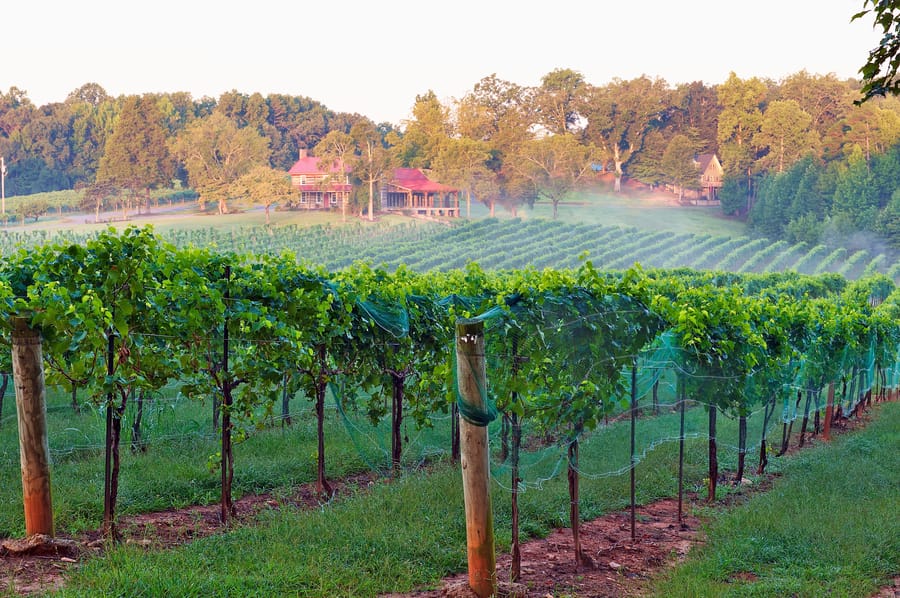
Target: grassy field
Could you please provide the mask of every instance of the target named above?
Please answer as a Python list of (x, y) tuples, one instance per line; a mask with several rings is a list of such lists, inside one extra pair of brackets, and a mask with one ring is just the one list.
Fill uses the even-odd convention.
[[(267, 512), (253, 525), (249, 525), (172, 550), (147, 552), (127, 546), (116, 548), (106, 558), (88, 561), (73, 577), (64, 595), (112, 594), (133, 596), (170, 594), (194, 596), (217, 595), (248, 595), (371, 596), (390, 591), (407, 591), (418, 586), (436, 584), (443, 576), (465, 568), (465, 537), (462, 497), (458, 467), (442, 461), (428, 471), (412, 471), (388, 483), (379, 483), (370, 490), (313, 511), (280, 510)], [(564, 468), (560, 468), (559, 451), (555, 450), (526, 459), (530, 486), (521, 497), (522, 527), (526, 533), (541, 534), (566, 523), (568, 505)], [(585, 473), (582, 485), (582, 515), (588, 519), (625, 506), (628, 500), (628, 476), (590, 476)], [(673, 465), (678, 445), (668, 444), (648, 454), (638, 473), (639, 500), (643, 503), (674, 492)], [(585, 444), (581, 452), (586, 471), (600, 471), (623, 461), (628, 425), (615, 424)], [(494, 515), (502, 549), (508, 548), (510, 514), (507, 473), (501, 469), (495, 470)], [(702, 478), (703, 443), (690, 443), (688, 477), (694, 485)], [(671, 417), (647, 424), (653, 437), (671, 433)]]
[[(723, 217), (719, 208), (682, 206), (671, 205), (664, 195), (622, 196), (603, 190), (590, 193), (579, 193), (559, 207), (559, 219), (564, 222), (597, 224), (689, 233), (704, 233), (719, 236), (738, 236), (746, 234), (746, 224)], [(262, 208), (252, 208), (225, 215), (198, 212), (196, 202), (176, 204), (152, 210), (150, 215), (132, 215), (130, 224), (152, 223), (159, 231), (205, 227), (230, 228), (265, 224), (265, 216)], [(34, 222), (11, 226), (17, 230), (73, 230), (77, 232), (103, 230), (108, 224), (94, 224), (93, 214), (51, 213)], [(270, 212), (272, 224), (276, 226), (290, 225), (342, 224), (340, 212), (307, 211), (274, 211)], [(527, 207), (519, 211), (520, 218), (549, 218), (553, 215), (548, 202), (537, 202), (532, 209)], [(472, 218), (483, 218), (489, 215), (488, 208), (476, 201), (471, 210)], [(411, 219), (383, 214), (378, 220), (390, 222), (407, 222)], [(499, 207), (495, 215), (499, 218), (510, 217), (510, 213)], [(116, 219), (119, 214), (106, 214), (101, 216), (104, 220)], [(111, 225), (121, 228), (127, 223), (112, 221)], [(359, 217), (348, 217), (349, 222), (360, 222)], [(465, 215), (466, 209), (464, 204), (460, 209)]]
[[(558, 216), (563, 222), (594, 224), (609, 226), (636, 227), (644, 230), (659, 231), (670, 231), (680, 233), (711, 234), (717, 236), (739, 236), (747, 234), (746, 224), (723, 216), (719, 207), (711, 206), (682, 206), (673, 204), (669, 196), (662, 194), (649, 195), (645, 194), (629, 197), (608, 192), (578, 194), (559, 206)], [(552, 206), (547, 202), (537, 202), (533, 209), (526, 209), (520, 216), (552, 218)]]
[(769, 492), (757, 496), (732, 510), (713, 513), (706, 544), (694, 552), (689, 560), (658, 582), (655, 589), (657, 597), (697, 597), (780, 596), (812, 597), (827, 596), (868, 597), (900, 573), (900, 519), (897, 515), (900, 479), (900, 403), (885, 404), (865, 430), (839, 437), (832, 445), (801, 453), (786, 464), (783, 476)]

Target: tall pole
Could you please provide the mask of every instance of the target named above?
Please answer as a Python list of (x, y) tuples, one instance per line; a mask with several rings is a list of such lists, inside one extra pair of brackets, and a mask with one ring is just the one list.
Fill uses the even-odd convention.
[(223, 330), (223, 354), (222, 369), (223, 391), (221, 441), (221, 521), (226, 524), (234, 513), (232, 495), (233, 465), (231, 420), (232, 396), (232, 387), (228, 372), (229, 360), (229, 326), (231, 265), (225, 265), (225, 310)]
[(5, 163), (4, 157), (0, 156), (0, 212), (4, 217), (6, 212), (5, 207), (5, 177), (7, 173), (7, 169)]
[(834, 399), (835, 395), (834, 382), (828, 384), (826, 409), (825, 412), (825, 419), (823, 431), (823, 438), (827, 441), (831, 439), (831, 435), (830, 433), (834, 410)]
[[(490, 470), (487, 426), (470, 422), (463, 412), (460, 422), (460, 442), (466, 525), (469, 586), (479, 598), (486, 598), (497, 594), (496, 568), (490, 487)], [(484, 322), (476, 320), (458, 320), (456, 327), (456, 347), (458, 391), (461, 399), (471, 410), (483, 410), (485, 406), (486, 380)]]
[(52, 536), (54, 532), (49, 463), (49, 449), (46, 419), (46, 397), (43, 372), (41, 338), (38, 332), (31, 329), (24, 318), (15, 317), (13, 321), (14, 328), (12, 336), (12, 363), (16, 394), (26, 535), (43, 534)]
[(636, 519), (636, 484), (635, 473), (637, 461), (636, 460), (636, 446), (635, 439), (637, 408), (637, 369), (636, 360), (632, 363), (631, 376), (631, 394), (630, 417), (631, 422), (630, 437), (630, 525), (631, 540), (634, 541), (636, 537), (635, 521)]
[(680, 414), (679, 453), (678, 478), (678, 521), (684, 530), (683, 513), (683, 481), (684, 459), (685, 423), (685, 382), (683, 373), (678, 373), (678, 402)]

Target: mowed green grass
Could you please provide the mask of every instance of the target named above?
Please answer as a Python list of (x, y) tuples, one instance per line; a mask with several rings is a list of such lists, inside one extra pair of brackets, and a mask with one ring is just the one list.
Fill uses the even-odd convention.
[(891, 585), (891, 577), (900, 574), (900, 404), (892, 403), (879, 406), (877, 416), (864, 430), (839, 437), (830, 445), (803, 452), (786, 463), (783, 478), (776, 481), (773, 490), (756, 496), (733, 510), (715, 513), (707, 531), (709, 539), (683, 564), (655, 584), (656, 597), (818, 597), (822, 596), (871, 597), (879, 586)]
[[(126, 515), (215, 502), (220, 499), (220, 481), (217, 457), (221, 437), (212, 429), (211, 402), (183, 397), (170, 388), (158, 398), (145, 403), (141, 435), (148, 444), (146, 452), (130, 451), (135, 408), (130, 404), (123, 418), (121, 453), (122, 460), (117, 512)], [(55, 524), (59, 533), (70, 535), (100, 528), (103, 508), (105, 414), (87, 401), (76, 414), (67, 395), (52, 388), (48, 395), (48, 429)], [(312, 403), (299, 394), (291, 401), (292, 425), (284, 428), (276, 417), (238, 424), (249, 433), (247, 439), (235, 444), (235, 497), (253, 493), (285, 491), (315, 479), (317, 438)], [(386, 470), (390, 443), (389, 422), (373, 427), (362, 413), (348, 413), (345, 421), (329, 398), (326, 422), (326, 475), (332, 479), (370, 470)], [(24, 536), (15, 399), (9, 389), (0, 426), (0, 537)], [(420, 431), (411, 430), (403, 452), (406, 466), (415, 466), (425, 458), (430, 447), (442, 443), (449, 448), (449, 432), (444, 429), (447, 416), (434, 415), (440, 425)]]
[[(267, 512), (255, 523), (169, 551), (147, 551), (127, 546), (114, 549), (106, 557), (91, 560), (73, 574), (61, 596), (115, 595), (150, 596), (169, 594), (184, 596), (227, 595), (373, 596), (387, 592), (435, 586), (442, 577), (465, 569), (465, 538), (462, 498), (458, 469), (451, 465), (439, 465), (431, 473), (415, 472), (314, 511), (283, 510)], [(728, 511), (705, 513), (713, 519), (711, 535), (724, 538), (731, 550), (761, 553), (768, 567), (791, 567), (789, 585), (732, 595), (785, 596), (784, 587), (799, 589), (798, 595), (851, 595), (865, 596), (891, 569), (892, 554), (896, 554), (895, 524), (869, 536), (869, 547), (840, 541), (846, 535), (857, 537), (870, 527), (859, 500), (885, 504), (896, 488), (895, 462), (883, 463), (864, 484), (835, 472), (851, 463), (867, 466), (863, 453), (876, 460), (877, 447), (894, 450), (889, 437), (900, 419), (898, 405), (889, 405), (871, 428), (772, 463), (785, 474), (772, 493), (754, 498), (734, 513), (750, 512), (751, 519), (732, 519)], [(538, 485), (534, 477), (521, 499), (523, 529), (537, 535), (567, 522), (567, 499), (564, 475), (549, 476)], [(678, 444), (668, 443), (649, 453), (637, 469), (638, 501), (645, 502), (675, 492), (674, 465)], [(582, 515), (589, 519), (627, 506), (628, 476), (585, 476), (582, 480)], [(619, 462), (629, 424), (622, 422), (600, 430), (582, 449), (585, 471), (602, 463), (609, 465)], [(508, 549), (509, 502), (502, 471), (493, 483), (495, 523), (501, 549)], [(846, 515), (831, 523), (837, 527), (805, 539), (812, 546), (797, 545), (793, 538), (806, 519), (820, 519), (819, 508), (842, 508)], [(705, 443), (694, 440), (688, 444), (688, 487), (696, 489), (702, 484)], [(658, 586), (658, 595), (719, 596), (730, 589), (727, 582), (705, 587), (688, 580), (685, 592), (672, 585)], [(722, 576), (754, 566), (753, 561), (727, 551), (711, 560)], [(657, 439), (672, 433), (673, 413), (640, 421), (639, 427)], [(869, 578), (853, 575), (853, 565), (865, 561)], [(702, 422), (704, 410), (696, 409), (690, 417)], [(822, 579), (833, 575), (837, 583), (826, 585)], [(728, 423), (721, 434), (733, 434)], [(834, 545), (819, 549), (821, 541)], [(551, 471), (554, 459), (544, 465)]]
[[(412, 471), (311, 512), (286, 508), (265, 512), (256, 522), (168, 551), (148, 551), (120, 545), (102, 558), (91, 559), (72, 574), (61, 596), (117, 595), (240, 596), (373, 596), (383, 593), (437, 585), (442, 577), (465, 569), (465, 532), (462, 490), (458, 465), (442, 461), (427, 471)], [(540, 535), (567, 523), (568, 505), (564, 465), (556, 448), (524, 459), (529, 485), (520, 498), (523, 533)], [(677, 444), (669, 444), (648, 454), (637, 471), (638, 497), (642, 503), (674, 493)], [(628, 505), (629, 475), (593, 476), (585, 474), (582, 483), (582, 516), (589, 519)], [(584, 445), (581, 458), (585, 471), (604, 471), (614, 463), (620, 463), (627, 452), (627, 423), (621, 422), (604, 430)], [(492, 491), (499, 548), (508, 550), (510, 513), (508, 471), (496, 467)], [(688, 447), (688, 478), (693, 485), (702, 479), (703, 444), (695, 442)], [(672, 417), (646, 422), (645, 432), (654, 437), (672, 432)]]

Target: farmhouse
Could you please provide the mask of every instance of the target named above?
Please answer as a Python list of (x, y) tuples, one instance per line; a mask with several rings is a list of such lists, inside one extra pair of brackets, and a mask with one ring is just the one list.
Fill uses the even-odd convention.
[(318, 157), (309, 156), (306, 149), (301, 149), (298, 160), (289, 171), (292, 187), (299, 192), (299, 208), (304, 209), (323, 209), (340, 208), (344, 203), (349, 201), (351, 189), (349, 178), (350, 167), (345, 165), (342, 170), (337, 163), (329, 164), (326, 169)]
[(700, 187), (698, 200), (716, 205), (719, 203), (718, 190), (722, 187), (724, 171), (720, 162), (715, 154), (701, 154), (695, 159), (695, 163), (700, 173)]
[(419, 169), (411, 168), (396, 168), (391, 179), (381, 190), (381, 206), (383, 211), (411, 215), (416, 215), (440, 217), (459, 217), (459, 190), (453, 187), (432, 181)]

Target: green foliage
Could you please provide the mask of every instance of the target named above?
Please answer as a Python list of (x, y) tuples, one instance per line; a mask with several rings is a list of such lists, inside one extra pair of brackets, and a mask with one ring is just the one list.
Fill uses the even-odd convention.
[(863, 0), (863, 10), (853, 15), (852, 20), (864, 18), (871, 14), (874, 18), (873, 28), (880, 28), (883, 36), (878, 46), (872, 49), (865, 64), (859, 70), (863, 76), (862, 99), (856, 102), (863, 103), (875, 96), (883, 96), (887, 94), (897, 95), (900, 91), (900, 82), (897, 78), (898, 60), (900, 52), (900, 5), (896, 0), (883, 1)]
[(108, 183), (130, 189), (135, 192), (169, 184), (174, 174), (174, 162), (170, 155), (166, 142), (166, 131), (163, 124), (163, 115), (155, 99), (149, 96), (130, 96), (123, 99), (114, 128), (105, 145), (103, 155), (100, 160), (96, 179), (97, 183)]
[(897, 190), (896, 182), (900, 176), (900, 150), (896, 148), (867, 160), (860, 151), (855, 153), (845, 162), (824, 169), (810, 159), (801, 160), (783, 174), (764, 176), (759, 185), (750, 220), (752, 229), (771, 238), (814, 243), (827, 233), (827, 223), (844, 235), (856, 232), (881, 233), (888, 244), (896, 245), (891, 225), (891, 197)]
[(212, 200), (218, 204), (219, 213), (227, 213), (227, 201), (230, 197), (229, 186), (237, 179), (248, 172), (255, 166), (268, 164), (270, 154), (268, 141), (252, 128), (240, 128), (223, 115), (217, 113), (205, 119), (196, 121), (187, 127), (178, 137), (170, 142), (172, 151), (183, 162), (188, 174), (189, 183), (200, 195), (201, 203)]
[(696, 153), (696, 145), (685, 135), (678, 134), (669, 141), (661, 160), (660, 167), (668, 182), (678, 187), (682, 196), (685, 189), (698, 189), (700, 184), (697, 167), (694, 162), (694, 157)]

